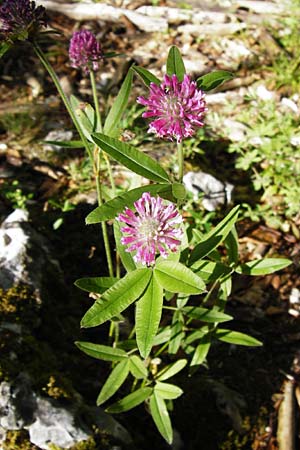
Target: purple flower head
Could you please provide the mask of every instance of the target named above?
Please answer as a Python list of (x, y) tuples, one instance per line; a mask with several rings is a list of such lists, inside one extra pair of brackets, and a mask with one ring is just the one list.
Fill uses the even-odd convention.
[(128, 246), (126, 252), (136, 252), (134, 258), (135, 262), (140, 262), (144, 265), (150, 266), (155, 263), (155, 255), (159, 253), (162, 257), (167, 257), (170, 252), (176, 252), (181, 242), (183, 232), (180, 226), (182, 222), (182, 217), (177, 210), (175, 204), (163, 201), (159, 196), (155, 197), (151, 197), (150, 193), (145, 192), (139, 200), (134, 203), (136, 212), (126, 207), (124, 212), (117, 217), (117, 220), (127, 225), (121, 228), (121, 232), (125, 235), (121, 238), (121, 243)]
[(34, 1), (24, 0), (4, 0), (0, 8), (0, 31), (8, 38), (13, 39), (11, 40), (19, 39), (23, 40), (35, 35), (39, 30), (41, 26), (47, 26), (46, 9), (42, 6), (36, 6)]
[(86, 73), (88, 73), (92, 70), (96, 71), (99, 67), (99, 61), (103, 59), (103, 55), (100, 43), (96, 39), (95, 35), (91, 32), (87, 30), (80, 30), (82, 31), (75, 32), (72, 37), (70, 43), (69, 51), (69, 55), (72, 67), (84, 69), (82, 70)]
[(202, 91), (197, 89), (196, 82), (192, 81), (188, 75), (184, 75), (183, 81), (179, 82), (175, 74), (171, 76), (165, 75), (163, 82), (159, 86), (154, 83), (150, 83), (150, 94), (148, 98), (138, 97), (137, 101), (148, 108), (142, 115), (144, 118), (155, 117), (156, 119), (150, 123), (148, 132), (153, 132), (159, 137), (172, 140), (175, 138), (179, 143), (184, 138), (191, 136), (195, 133), (197, 127), (203, 127), (203, 120), (206, 110), (205, 95)]

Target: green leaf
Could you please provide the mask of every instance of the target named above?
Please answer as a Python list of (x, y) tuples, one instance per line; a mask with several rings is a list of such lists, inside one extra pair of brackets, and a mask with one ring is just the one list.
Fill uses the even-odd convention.
[(102, 294), (103, 293), (109, 288), (113, 286), (118, 280), (118, 278), (112, 277), (87, 277), (85, 278), (81, 278), (75, 281), (74, 285), (85, 291), (89, 292)]
[(201, 278), (196, 275), (192, 271), (182, 264), (178, 262), (170, 261), (161, 261), (157, 263), (154, 269), (154, 273), (155, 277), (163, 288), (170, 292), (176, 293), (191, 294), (195, 294), (203, 292), (205, 289), (205, 285)]
[(87, 311), (82, 319), (81, 324), (82, 327), (93, 327), (101, 324), (122, 312), (126, 308), (143, 294), (152, 276), (152, 269), (142, 268), (129, 273), (110, 288), (104, 293), (100, 301), (96, 300), (93, 306)]
[(174, 198), (180, 200), (184, 200), (186, 197), (186, 190), (184, 185), (180, 183), (173, 183), (172, 186), (172, 191)]
[(154, 392), (158, 393), (161, 398), (166, 399), (175, 399), (182, 395), (183, 394), (183, 390), (177, 386), (172, 384), (165, 383), (158, 381), (157, 381), (155, 386), (154, 388)]
[[(90, 141), (91, 141), (91, 136), (93, 132), (97, 131), (96, 127), (97, 123), (96, 114), (93, 108), (90, 104), (84, 102), (80, 102), (74, 110), (76, 116), (78, 120), (80, 126), (86, 138)], [(76, 101), (78, 102), (77, 98)], [(74, 97), (73, 95), (72, 98)]]
[(218, 262), (215, 262), (207, 260), (199, 260), (191, 266), (191, 267), (196, 274), (202, 278), (205, 282), (209, 283), (215, 281), (221, 277), (222, 276), (231, 272), (231, 269), (223, 264)]
[(225, 240), (237, 220), (240, 206), (238, 205), (232, 209), (228, 215), (212, 230), (207, 234), (205, 240), (196, 245), (191, 253), (189, 263), (192, 264), (198, 260), (203, 258), (207, 255), (211, 253), (219, 244)]
[(281, 258), (266, 258), (264, 259), (256, 260), (245, 263), (238, 266), (234, 269), (237, 273), (255, 276), (262, 275), (266, 275), (285, 268), (291, 264), (292, 264), (292, 260)]
[(122, 116), (125, 111), (127, 105), (132, 83), (133, 73), (130, 68), (126, 76), (118, 94), (107, 116), (105, 121), (103, 130), (104, 134), (110, 136), (114, 136), (116, 131), (118, 130), (119, 124)]
[(124, 350), (108, 346), (81, 341), (76, 341), (75, 344), (79, 349), (85, 353), (90, 356), (101, 360), (110, 361), (120, 361), (128, 358), (127, 354)]
[(187, 359), (181, 359), (165, 367), (157, 374), (155, 378), (158, 380), (162, 381), (166, 380), (170, 378), (179, 372), (185, 367), (187, 363)]
[(167, 73), (170, 77), (174, 74), (175, 74), (180, 82), (183, 81), (184, 76), (186, 72), (185, 68), (184, 63), (179, 50), (176, 46), (172, 46), (169, 51), (167, 61)]
[(163, 198), (167, 198), (168, 199), (172, 197), (171, 184), (153, 184), (133, 189), (118, 196), (113, 199), (108, 201), (101, 206), (93, 210), (86, 218), (86, 224), (93, 224), (113, 219), (120, 213), (124, 211), (125, 207), (131, 208), (135, 202), (141, 197), (144, 192), (148, 192), (152, 195), (158, 195)]
[(229, 321), (233, 319), (233, 317), (215, 309), (208, 309), (200, 307), (189, 306), (185, 306), (182, 310), (185, 314), (194, 319), (200, 320), (204, 322), (212, 323), (216, 323)]
[(189, 345), (195, 341), (201, 339), (205, 334), (209, 333), (210, 329), (211, 328), (207, 325), (203, 326), (201, 328), (194, 331), (189, 334), (186, 338), (184, 342), (184, 344)]
[(153, 345), (160, 345), (170, 340), (171, 336), (171, 327), (169, 326), (163, 327), (155, 337), (153, 341)]
[(181, 343), (184, 338), (185, 334), (183, 330), (184, 326), (184, 319), (182, 314), (181, 311), (175, 311), (172, 318), (171, 335), (169, 343), (168, 350), (169, 354), (176, 354), (180, 347)]
[(100, 133), (94, 133), (92, 136), (94, 142), (103, 150), (120, 163), (135, 173), (153, 181), (162, 182), (169, 182), (169, 176), (161, 166), (156, 161), (146, 154), (138, 150), (134, 147), (126, 143)]
[(227, 71), (221, 70), (217, 71), (214, 71), (209, 73), (202, 76), (197, 79), (197, 87), (200, 89), (204, 91), (209, 91), (224, 83), (225, 82), (234, 78), (233, 74)]
[(210, 348), (211, 344), (211, 338), (210, 334), (206, 334), (201, 338), (199, 343), (195, 350), (191, 363), (191, 366), (194, 366), (202, 364), (204, 360), (205, 360)]
[(217, 329), (215, 332), (215, 336), (220, 340), (227, 343), (239, 345), (250, 346), (260, 346), (264, 345), (258, 340), (246, 334), (226, 329)]
[(138, 379), (146, 379), (148, 374), (147, 367), (146, 369), (144, 362), (136, 355), (134, 355), (130, 357), (130, 371), (135, 378)]
[(126, 379), (129, 373), (129, 359), (119, 362), (114, 368), (107, 379), (101, 390), (97, 399), (97, 406), (99, 406), (109, 399), (109, 398), (113, 396), (123, 383)]
[(136, 337), (138, 348), (142, 357), (145, 358), (149, 355), (153, 344), (153, 340), (157, 332), (161, 317), (163, 302), (163, 289), (157, 281), (153, 276), (144, 294), (136, 304)]
[(171, 423), (170, 419), (165, 402), (158, 393), (159, 392), (154, 391), (150, 398), (150, 409), (151, 415), (155, 423), (158, 430), (165, 440), (171, 445), (173, 438), (173, 432)]
[(238, 248), (238, 237), (237, 233), (236, 228), (234, 225), (232, 229), (224, 241), (226, 246), (228, 259), (230, 263), (237, 264), (238, 262), (239, 255)]
[(153, 388), (147, 387), (143, 387), (133, 392), (127, 396), (120, 400), (115, 403), (106, 409), (105, 411), (109, 413), (119, 413), (127, 411), (131, 409), (132, 409), (145, 401), (152, 394), (153, 390)]
[(116, 247), (116, 249), (120, 257), (122, 263), (127, 272), (131, 272), (135, 270), (136, 266), (131, 253), (126, 251), (126, 247), (122, 244), (121, 245), (121, 240), (122, 234), (120, 230), (120, 225), (119, 223), (116, 219), (113, 224), (114, 235)]
[(6, 42), (2, 42), (0, 45), (0, 58), (8, 51), (13, 44), (11, 43)]
[(133, 66), (132, 68), (141, 78), (146, 85), (146, 86), (150, 86), (150, 83), (154, 83), (158, 85), (162, 84), (161, 83), (161, 81), (153, 74), (149, 71), (139, 66)]

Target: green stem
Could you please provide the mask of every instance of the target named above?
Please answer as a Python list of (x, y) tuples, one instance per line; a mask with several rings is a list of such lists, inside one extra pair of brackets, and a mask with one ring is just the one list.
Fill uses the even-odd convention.
[(36, 54), (48, 72), (67, 110), (79, 135), (88, 154), (93, 163), (93, 157), (91, 149), (89, 144), (82, 130), (75, 114), (63, 90), (59, 80), (56, 74), (43, 51), (35, 41), (33, 47)]
[(90, 70), (90, 78), (92, 89), (93, 100), (95, 109), (97, 122), (96, 131), (98, 131), (102, 133), (102, 124), (101, 115), (99, 107), (99, 103), (98, 99), (96, 86), (95, 75), (93, 70)]
[[(113, 266), (109, 241), (107, 229), (107, 225), (105, 221), (101, 221), (102, 232), (103, 238), (106, 255), (108, 267), (109, 275), (111, 277), (115, 276), (114, 275)], [(100, 152), (98, 148), (97, 166), (96, 179), (97, 194), (99, 207), (100, 206), (101, 206), (103, 202), (102, 197), (101, 182), (100, 175)]]
[(183, 146), (182, 142), (178, 143), (177, 142), (177, 146), (178, 164), (178, 179), (179, 183), (182, 183), (183, 179), (183, 167), (184, 159), (183, 150)]

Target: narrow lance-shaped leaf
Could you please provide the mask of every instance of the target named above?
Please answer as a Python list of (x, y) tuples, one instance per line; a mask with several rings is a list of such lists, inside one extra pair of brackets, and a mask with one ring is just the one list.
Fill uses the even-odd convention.
[(171, 335), (169, 343), (168, 350), (170, 354), (176, 354), (180, 347), (181, 343), (184, 338), (185, 334), (183, 330), (184, 326), (184, 319), (182, 314), (181, 311), (175, 311), (172, 320)]
[(142, 67), (138, 66), (133, 66), (132, 68), (141, 78), (146, 85), (146, 86), (150, 86), (150, 84), (151, 82), (156, 84), (159, 85), (161, 84), (160, 80), (153, 74), (149, 71)]
[(214, 71), (202, 76), (197, 79), (197, 87), (202, 90), (205, 91), (209, 91), (213, 89), (227, 81), (232, 79), (234, 76), (233, 74), (227, 71), (221, 70), (217, 71)]
[(182, 395), (183, 394), (183, 390), (177, 386), (172, 384), (157, 381), (155, 386), (154, 389), (163, 399), (175, 399)]
[(133, 73), (130, 68), (126, 76), (119, 92), (107, 116), (105, 121), (103, 130), (105, 135), (113, 136), (118, 128), (122, 116), (125, 110), (127, 105), (132, 83)]
[(142, 403), (148, 398), (149, 398), (153, 391), (153, 388), (147, 387), (143, 387), (133, 392), (127, 396), (120, 400), (115, 403), (106, 409), (106, 412), (111, 413), (120, 413), (132, 409)]
[(118, 280), (117, 278), (113, 277), (84, 277), (86, 278), (81, 278), (75, 281), (75, 286), (85, 291), (89, 292), (102, 294), (103, 293), (109, 288), (115, 284)]
[(153, 181), (162, 182), (169, 182), (169, 177), (165, 170), (153, 159), (146, 154), (138, 150), (134, 147), (126, 143), (100, 133), (94, 133), (92, 136), (93, 141), (103, 150), (107, 153), (114, 159), (135, 173)]
[(183, 80), (186, 71), (185, 68), (184, 63), (179, 50), (176, 46), (172, 46), (169, 51), (167, 61), (167, 73), (170, 77), (174, 74), (175, 74), (180, 82)]
[(220, 340), (227, 343), (232, 344), (248, 346), (263, 346), (262, 342), (246, 334), (239, 332), (226, 329), (219, 329), (221, 328), (215, 330), (215, 336)]
[(95, 344), (90, 342), (76, 341), (75, 343), (78, 348), (82, 351), (88, 355), (97, 359), (108, 361), (120, 361), (128, 358), (127, 354), (124, 350), (112, 347), (99, 344)]
[(82, 141), (80, 140), (59, 141), (46, 140), (41, 141), (45, 144), (55, 145), (56, 146), (66, 148), (84, 148), (84, 145)]
[(190, 265), (194, 263), (198, 260), (203, 258), (207, 255), (211, 253), (219, 244), (225, 240), (234, 225), (237, 220), (239, 212), (239, 204), (234, 208), (233, 208), (227, 216), (211, 231), (207, 234), (205, 240), (196, 245), (191, 254), (189, 261)]
[(171, 200), (175, 200), (172, 196), (172, 184), (153, 184), (133, 189), (118, 196), (113, 199), (108, 201), (101, 206), (93, 210), (86, 218), (86, 224), (92, 224), (113, 219), (127, 207), (130, 208), (132, 207), (134, 202), (140, 198), (144, 192), (148, 192), (152, 195), (158, 194), (160, 197), (165, 198)]
[(255, 276), (262, 275), (266, 275), (285, 268), (291, 264), (292, 264), (292, 261), (284, 258), (266, 258), (264, 259), (256, 260), (245, 263), (240, 265), (235, 268), (235, 271), (239, 273)]
[(130, 371), (135, 378), (138, 379), (146, 379), (148, 374), (147, 368), (145, 366), (144, 362), (136, 355), (132, 355), (130, 358)]
[(200, 339), (199, 343), (196, 348), (191, 362), (191, 366), (194, 366), (202, 364), (206, 358), (207, 355), (209, 351), (211, 344), (211, 338), (210, 334), (206, 334)]
[(188, 306), (187, 306), (182, 309), (183, 312), (191, 318), (205, 322), (212, 323), (219, 323), (229, 321), (233, 319), (233, 317), (215, 309), (208, 309), (200, 307)]
[(159, 392), (154, 391), (150, 398), (150, 409), (151, 415), (156, 425), (158, 430), (165, 440), (171, 445), (173, 438), (173, 432), (171, 423), (170, 419), (165, 402), (158, 393)]
[(120, 387), (126, 379), (129, 373), (129, 359), (127, 359), (118, 363), (114, 368), (107, 379), (101, 390), (99, 395), (97, 399), (97, 404), (98, 406), (102, 404), (115, 394)]
[(186, 365), (187, 364), (187, 360), (185, 359), (181, 359), (171, 364), (162, 369), (156, 376), (155, 378), (160, 381), (162, 381), (166, 380), (170, 378), (181, 371)]
[(188, 294), (195, 294), (203, 292), (205, 289), (205, 285), (201, 278), (195, 274), (192, 271), (182, 264), (178, 262), (168, 261), (162, 261), (155, 265), (154, 274), (156, 278), (163, 288), (170, 292)]
[(153, 340), (157, 332), (161, 317), (163, 301), (163, 289), (153, 276), (143, 296), (138, 301), (136, 304), (136, 335), (137, 343), (141, 356), (145, 359), (149, 354), (153, 344)]
[(101, 324), (122, 312), (126, 308), (143, 294), (152, 276), (152, 270), (145, 268), (143, 269), (138, 269), (129, 273), (115, 284), (103, 294), (101, 301), (96, 301), (92, 307), (86, 312), (81, 322), (81, 327), (93, 327)]

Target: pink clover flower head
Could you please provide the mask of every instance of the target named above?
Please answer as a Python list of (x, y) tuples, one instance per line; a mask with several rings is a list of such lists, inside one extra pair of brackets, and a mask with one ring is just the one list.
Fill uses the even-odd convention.
[(103, 60), (103, 55), (101, 46), (93, 33), (87, 30), (82, 30), (74, 33), (70, 41), (69, 51), (69, 55), (72, 67), (77, 68), (81, 68), (85, 73), (89, 73), (91, 70), (96, 71), (99, 67), (99, 61)]
[(134, 260), (148, 266), (154, 265), (156, 253), (163, 257), (167, 257), (170, 252), (176, 252), (181, 243), (183, 232), (181, 227), (182, 217), (176, 209), (176, 205), (170, 202), (162, 200), (159, 196), (153, 197), (146, 191), (141, 198), (134, 203), (135, 211), (127, 208), (117, 218), (118, 222), (122, 222), (126, 225), (120, 229), (123, 234), (120, 242), (127, 247), (126, 252), (135, 252)]
[(26, 39), (37, 33), (42, 26), (47, 26), (46, 9), (42, 6), (36, 7), (35, 1), (23, 0), (4, 0), (0, 8), (0, 32), (5, 35), (6, 38), (13, 40), (19, 39), (22, 40)]
[(141, 115), (145, 118), (156, 117), (150, 124), (148, 132), (153, 132), (159, 137), (172, 140), (175, 139), (179, 142), (184, 138), (192, 136), (195, 132), (197, 127), (202, 127), (204, 115), (207, 110), (205, 99), (205, 95), (201, 90), (197, 89), (196, 81), (192, 81), (188, 75), (184, 75), (184, 79), (181, 83), (175, 74), (171, 76), (165, 75), (163, 82), (159, 85), (150, 82), (150, 94), (148, 98), (138, 97), (137, 102), (147, 107), (147, 110)]

